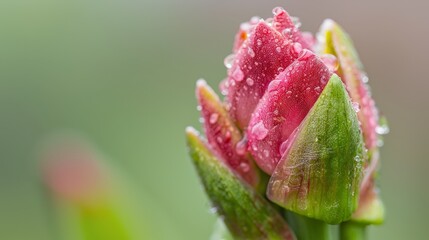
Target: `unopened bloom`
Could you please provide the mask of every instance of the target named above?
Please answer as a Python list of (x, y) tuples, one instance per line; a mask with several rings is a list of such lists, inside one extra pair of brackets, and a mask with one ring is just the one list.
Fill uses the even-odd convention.
[(265, 20), (255, 19), (241, 25), (236, 36), (232, 54), (225, 59), (228, 77), (221, 83), (221, 92), (226, 95), (223, 103), (205, 82), (200, 80), (197, 85), (197, 96), (200, 106), (209, 150), (246, 184), (260, 190), (261, 179), (267, 174), (270, 178), (266, 189), (267, 199), (293, 212), (329, 223), (338, 223), (351, 219), (367, 223), (374, 223), (382, 221), (382, 206), (374, 186), (374, 174), (378, 161), (378, 113), (367, 85), (367, 78), (356, 52), (346, 33), (332, 20), (325, 21), (317, 38), (308, 33), (299, 32), (300, 23), (281, 8), (274, 8), (273, 17)]

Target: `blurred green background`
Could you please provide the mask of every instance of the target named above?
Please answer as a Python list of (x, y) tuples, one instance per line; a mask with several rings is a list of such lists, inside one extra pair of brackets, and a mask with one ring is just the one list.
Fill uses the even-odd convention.
[(157, 216), (141, 216), (150, 219), (160, 219), (159, 229), (175, 235), (174, 239), (208, 239), (215, 219), (209, 212), (209, 205), (186, 151), (184, 139), (184, 128), (188, 125), (199, 126), (193, 87), (197, 78), (203, 77), (214, 87), (226, 76), (223, 60), (230, 52), (234, 35), (240, 23), (255, 15), (269, 17), (274, 6), (281, 5), (293, 15), (300, 17), (304, 30), (315, 32), (324, 18), (330, 17), (343, 25), (353, 38), (369, 76), (373, 94), (379, 107), (389, 120), (391, 131), (382, 150), (382, 167), (380, 183), (387, 211), (387, 220), (384, 226), (370, 229), (371, 239), (425, 239), (429, 197), (427, 174), (429, 167), (427, 142), (429, 115), (427, 108), (429, 83), (427, 76), (429, 29), (428, 1), (395, 1), (388, 0), (374, 1), (318, 1), (180, 0), (151, 1), (143, 0), (90, 0), (72, 1), (50, 0), (2, 0), (0, 6), (0, 239), (26, 239), (39, 240), (55, 239), (47, 201), (40, 184), (38, 148), (47, 135), (66, 129), (83, 135), (96, 146), (133, 186), (138, 196), (148, 200), (150, 207)]

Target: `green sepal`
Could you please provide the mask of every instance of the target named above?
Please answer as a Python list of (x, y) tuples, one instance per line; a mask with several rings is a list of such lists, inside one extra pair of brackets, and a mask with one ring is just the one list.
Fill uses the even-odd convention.
[(283, 218), (267, 200), (253, 190), (251, 186), (241, 179), (228, 168), (224, 164), (221, 160), (217, 158), (202, 140), (194, 129), (188, 127), (187, 132), (187, 140), (189, 152), (204, 187), (216, 211), (223, 220), (234, 239), (295, 239), (294, 235)]
[(338, 76), (334, 74), (329, 81), (319, 98), (297, 130), (296, 135), (289, 140), (291, 145), (277, 166), (270, 180), (267, 191), (268, 199), (289, 210), (310, 218), (314, 218), (332, 224), (336, 224), (349, 219), (357, 206), (359, 195), (359, 187), (362, 174), (362, 168), (364, 149), (362, 135), (357, 117), (351, 102), (343, 84)]

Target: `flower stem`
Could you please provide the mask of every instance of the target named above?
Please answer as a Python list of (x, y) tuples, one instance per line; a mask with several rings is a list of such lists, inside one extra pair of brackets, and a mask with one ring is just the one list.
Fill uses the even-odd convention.
[(366, 232), (365, 234), (366, 225), (359, 223), (348, 221), (349, 222), (344, 222), (340, 224), (340, 240), (365, 240), (366, 238)]
[(329, 225), (325, 222), (310, 218), (287, 211), (286, 215), (289, 223), (293, 229), (299, 240), (331, 240), (331, 235)]

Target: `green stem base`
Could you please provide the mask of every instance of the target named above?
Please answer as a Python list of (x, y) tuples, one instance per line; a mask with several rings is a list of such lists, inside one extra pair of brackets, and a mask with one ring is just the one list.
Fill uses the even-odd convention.
[(366, 239), (366, 235), (365, 231), (366, 229), (366, 225), (349, 221), (348, 222), (344, 222), (340, 224), (340, 240), (364, 240)]
[(297, 236), (297, 239), (302, 240), (331, 240), (331, 235), (329, 226), (327, 223), (300, 215), (287, 211), (286, 216), (288, 221)]

